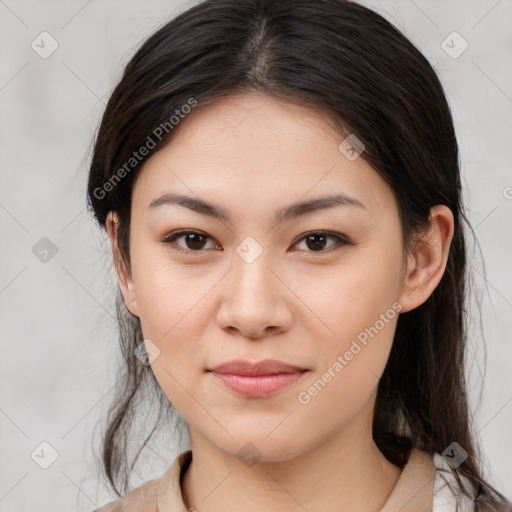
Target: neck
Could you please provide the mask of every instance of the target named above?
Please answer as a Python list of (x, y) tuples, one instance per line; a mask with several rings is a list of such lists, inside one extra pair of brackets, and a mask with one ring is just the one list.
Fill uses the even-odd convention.
[(377, 512), (383, 507), (394, 488), (402, 470), (388, 461), (377, 448), (371, 436), (371, 428), (362, 429), (359, 422), (348, 427), (322, 444), (306, 450), (286, 460), (266, 462), (264, 457), (254, 465), (246, 465), (234, 454), (221, 450), (199, 434), (197, 430), (189, 429), (193, 459), (183, 478), (182, 495), (187, 509), (194, 509), (200, 512), (212, 512), (216, 511), (233, 512), (241, 510), (248, 512), (284, 512), (299, 507), (310, 512), (337, 509), (342, 502), (343, 509), (352, 511)]

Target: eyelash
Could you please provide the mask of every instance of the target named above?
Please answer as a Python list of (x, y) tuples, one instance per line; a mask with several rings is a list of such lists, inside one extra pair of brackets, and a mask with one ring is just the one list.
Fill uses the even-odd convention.
[[(172, 246), (172, 249), (178, 252), (196, 256), (206, 251), (204, 250), (194, 250), (181, 248), (176, 244), (175, 240), (189, 234), (196, 234), (207, 238), (213, 240), (211, 237), (202, 232), (193, 230), (184, 230), (172, 233), (161, 240), (161, 243), (165, 245)], [(313, 254), (320, 253), (318, 254), (329, 252), (329, 249), (338, 248), (346, 245), (350, 245), (350, 242), (344, 237), (337, 233), (326, 231), (313, 231), (304, 234), (299, 240), (293, 244), (294, 246), (309, 236), (314, 235), (322, 235), (337, 240), (337, 245), (330, 247), (326, 250), (316, 251), (305, 251)]]

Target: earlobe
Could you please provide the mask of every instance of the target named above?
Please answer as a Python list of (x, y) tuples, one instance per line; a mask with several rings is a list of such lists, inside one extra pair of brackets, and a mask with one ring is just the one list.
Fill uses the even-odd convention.
[(421, 238), (418, 242), (414, 254), (410, 255), (407, 264), (407, 273), (403, 283), (399, 301), (402, 306), (402, 313), (415, 309), (426, 301), (440, 282), (445, 271), (454, 230), (454, 221), (452, 211), (445, 205), (437, 205), (431, 208), (428, 231)]
[(118, 234), (119, 218), (117, 212), (111, 212), (108, 213), (106, 221), (106, 229), (110, 239), (111, 246), (114, 265), (118, 281), (124, 300), (126, 306), (131, 313), (136, 316), (139, 316), (135, 290), (133, 279), (124, 262), (118, 246)]

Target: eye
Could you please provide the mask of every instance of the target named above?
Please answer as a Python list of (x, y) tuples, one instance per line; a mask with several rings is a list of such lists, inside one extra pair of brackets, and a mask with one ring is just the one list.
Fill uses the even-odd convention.
[(344, 237), (339, 234), (329, 232), (320, 231), (316, 232), (312, 232), (308, 233), (302, 237), (299, 241), (300, 242), (304, 241), (307, 248), (312, 250), (306, 252), (325, 252), (326, 241), (330, 239), (335, 241), (335, 243), (326, 248), (330, 248), (334, 246), (341, 246), (349, 244), (349, 243)]
[[(195, 253), (202, 253), (207, 241), (213, 239), (204, 233), (191, 230), (185, 230), (170, 234), (160, 242), (165, 245), (171, 245), (173, 249), (179, 252), (190, 254)], [(307, 233), (293, 245), (297, 245), (303, 241), (308, 249), (306, 252), (325, 252), (326, 245), (326, 241), (330, 239), (336, 242), (326, 248), (328, 249), (334, 246), (341, 246), (350, 244), (342, 235), (336, 233), (321, 231)], [(186, 247), (178, 245), (176, 241), (182, 239)], [(220, 244), (214, 244), (214, 248), (221, 249)]]
[[(206, 239), (212, 239), (207, 235), (201, 232), (189, 230), (173, 233), (161, 241), (165, 245), (169, 245), (173, 246), (173, 249), (179, 252), (188, 253), (199, 253), (204, 248)], [(184, 241), (185, 247), (177, 245), (176, 240), (181, 239), (182, 237)]]

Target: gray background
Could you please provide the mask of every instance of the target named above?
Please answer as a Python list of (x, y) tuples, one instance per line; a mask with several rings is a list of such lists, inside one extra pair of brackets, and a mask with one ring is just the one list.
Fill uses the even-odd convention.
[[(59, 510), (87, 511), (114, 498), (99, 479), (93, 448), (99, 450), (99, 424), (112, 398), (117, 348), (113, 303), (114, 284), (106, 238), (95, 226), (85, 209), (85, 188), (90, 145), (107, 100), (126, 63), (141, 41), (170, 17), (191, 5), (180, 1), (70, 1), (0, 0), (2, 64), (0, 71), (1, 151), (0, 223), (2, 236), (0, 275), (0, 323), (2, 327), (2, 356), (0, 360), (0, 510), (45, 512)], [(484, 376), (484, 347), (477, 316), (472, 322), (470, 347), (472, 410), (478, 408), (474, 421), (483, 445), (489, 479), (512, 498), (511, 444), (512, 398), (510, 323), (512, 308), (511, 236), (512, 204), (511, 142), (512, 96), (511, 54), (512, 50), (512, 0), (449, 1), (437, 0), (366, 1), (396, 24), (421, 49), (439, 73), (452, 105), (461, 152), (464, 193), (470, 218), (482, 250), (487, 273), (485, 277), (477, 249), (472, 255), (477, 295), (482, 307), (488, 360), (483, 393), (478, 395)], [(171, 436), (163, 440), (160, 435), (137, 470), (135, 484), (162, 473), (177, 453), (186, 448)], [(456, 59), (444, 50), (441, 43), (455, 30), (468, 42), (469, 48)], [(45, 30), (58, 42), (57, 50), (45, 60), (30, 45)], [(47, 237), (57, 249), (56, 255), (40, 253)], [(460, 41), (447, 39), (454, 52), (462, 49)], [(59, 456), (46, 470), (39, 465), (50, 462), (53, 449)]]

